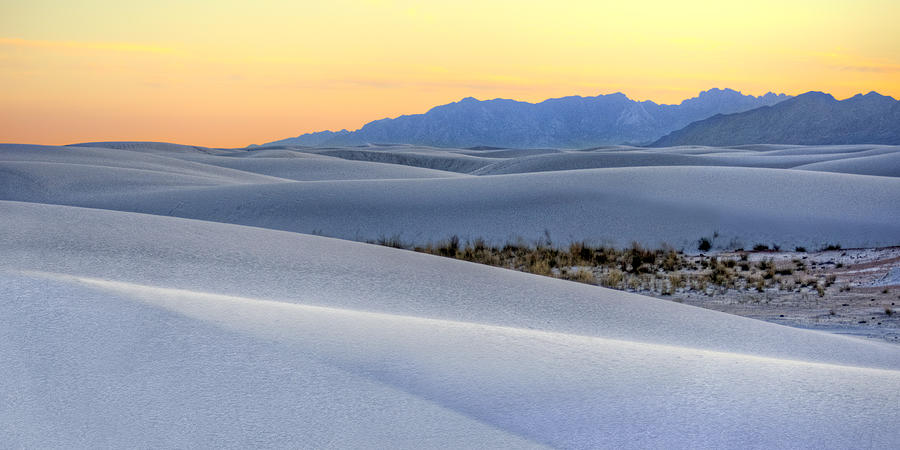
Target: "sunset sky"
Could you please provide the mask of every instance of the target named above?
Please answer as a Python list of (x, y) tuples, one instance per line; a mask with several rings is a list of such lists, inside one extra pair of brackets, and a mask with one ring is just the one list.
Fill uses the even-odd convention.
[(212, 146), (240, 147), (325, 129), (356, 129), (371, 120), (427, 111), (431, 107), (469, 96), (537, 101), (552, 97), (623, 92), (633, 99), (676, 103), (711, 87), (731, 88), (756, 95), (771, 91), (795, 94), (818, 89), (842, 98), (872, 90), (900, 98), (900, 2), (895, 0), (699, 1), (513, 1), (463, 0), (448, 1), (356, 0), (303, 1), (157, 0), (149, 3), (114, 0), (0, 0), (0, 142), (59, 144), (103, 140), (153, 140)]

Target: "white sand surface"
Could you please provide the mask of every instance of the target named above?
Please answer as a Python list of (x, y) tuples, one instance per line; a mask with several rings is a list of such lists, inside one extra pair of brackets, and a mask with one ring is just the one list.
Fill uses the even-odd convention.
[(2, 304), (0, 429), (14, 446), (435, 446), (460, 445), (586, 447), (732, 446), (893, 447), (900, 442), (891, 429), (894, 406), (900, 401), (900, 347), (776, 325), (626, 293), (382, 247), (271, 230), (130, 213), (0, 201), (0, 234), (5, 255), (0, 266), (0, 283), (10, 298)]
[(807, 147), (774, 145), (727, 148), (685, 147), (652, 150), (618, 146), (584, 151), (439, 149), (403, 145), (328, 149), (285, 147), (251, 150), (124, 142), (68, 147), (0, 145), (0, 443), (11, 448), (160, 447), (164, 448), (501, 447), (625, 448), (722, 447), (897, 448), (900, 444), (894, 418), (900, 399), (900, 346), (783, 326), (617, 291), (357, 242), (391, 235), (415, 243), (451, 236), (497, 240), (552, 237), (557, 244), (579, 240), (626, 245), (632, 241), (694, 248), (698, 238), (713, 236), (716, 249), (752, 244), (873, 246), (900, 244), (900, 183), (894, 146)]

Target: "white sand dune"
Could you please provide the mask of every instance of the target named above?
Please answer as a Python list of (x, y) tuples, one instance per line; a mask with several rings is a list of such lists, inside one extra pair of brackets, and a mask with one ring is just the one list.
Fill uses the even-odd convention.
[(443, 178), (465, 176), (461, 173), (396, 164), (366, 161), (351, 160), (316, 154), (303, 153), (287, 150), (283, 150), (276, 154), (264, 151), (236, 154), (229, 158), (205, 155), (191, 155), (191, 160), (207, 164), (298, 181), (339, 180), (386, 179)]
[[(533, 172), (500, 176), (461, 176), (456, 165), (442, 166), (447, 171), (339, 158), (282, 149), (269, 157), (242, 150), (224, 150), (218, 155), (165, 146), (149, 155), (136, 150), (0, 146), (0, 199), (41, 202), (166, 215), (363, 240), (394, 236), (411, 243), (424, 243), (458, 235), (464, 238), (483, 238), (500, 243), (519, 238), (536, 241), (548, 232), (559, 243), (584, 240), (622, 246), (634, 241), (654, 246), (666, 243), (692, 251), (698, 239), (716, 235), (715, 248), (750, 247), (758, 243), (815, 248), (836, 242), (846, 247), (894, 245), (900, 242), (900, 179), (803, 170), (710, 166), (708, 161), (761, 158), (839, 158), (833, 164), (856, 164), (874, 160), (883, 171), (895, 165), (893, 148), (842, 147), (841, 154), (827, 150), (821, 155), (793, 155), (809, 149), (775, 147), (770, 151), (790, 153), (782, 156), (760, 156), (758, 150), (728, 149), (702, 155), (645, 152), (626, 149), (610, 152), (567, 152), (505, 159), (511, 167), (531, 166), (535, 162), (548, 162)], [(579, 162), (581, 156), (621, 159), (639, 166), (563, 171), (551, 161)], [(428, 149), (416, 147), (377, 147), (369, 153), (381, 155), (429, 156)], [(488, 161), (439, 149), (432, 162), (458, 157), (462, 161)], [(678, 165), (702, 159), (706, 165)], [(499, 162), (476, 171), (499, 167)], [(346, 150), (364, 155), (365, 149)], [(680, 148), (689, 154), (697, 148)]]
[(900, 152), (893, 152), (881, 154), (840, 159), (808, 164), (796, 167), (798, 169), (828, 172), (845, 173), (879, 176), (900, 177)]
[(69, 147), (0, 145), (0, 442), (12, 448), (180, 447), (554, 447), (575, 448), (722, 447), (898, 448), (893, 417), (900, 400), (900, 346), (787, 327), (602, 288), (356, 242), (302, 234), (314, 232), (355, 240), (392, 236), (416, 243), (457, 235), (498, 240), (551, 236), (557, 242), (587, 240), (624, 245), (634, 240), (653, 245), (664, 242), (693, 249), (699, 236), (714, 236), (717, 248), (758, 243), (811, 246), (838, 243), (846, 247), (900, 244), (900, 189), (895, 146), (808, 147), (771, 145), (727, 148), (685, 147), (652, 150), (620, 147), (575, 151), (484, 149), (433, 149), (417, 147), (213, 149), (169, 144), (122, 142)]
[(841, 170), (839, 160), (872, 161), (869, 167), (887, 163), (893, 170), (900, 166), (894, 158), (900, 157), (900, 146), (833, 146), (805, 147), (759, 146), (751, 148), (680, 147), (657, 149), (649, 149), (630, 147), (618, 147), (604, 148), (587, 151), (571, 151), (516, 157), (486, 166), (471, 172), (477, 175), (487, 175), (598, 168), (661, 166), (712, 166), (745, 167), (819, 170), (815, 164), (837, 163), (836, 168), (822, 171), (849, 173), (874, 174), (858, 169)]
[(407, 180), (337, 181), (234, 185), (147, 192), (125, 191), (95, 195), (51, 194), (56, 203), (175, 216), (363, 240), (394, 236), (411, 243), (433, 242), (455, 234), (467, 239), (480, 237), (500, 243), (520, 237), (535, 241), (547, 232), (560, 243), (583, 240), (627, 246), (633, 240), (654, 246), (665, 243), (693, 250), (697, 239), (718, 233), (717, 246), (750, 247), (757, 243), (777, 244), (787, 248), (799, 245), (815, 248), (835, 241), (846, 247), (892, 245), (900, 241), (900, 205), (895, 201), (900, 190), (900, 179), (764, 169), (684, 167), (653, 167), (554, 172), (501, 176)]
[(0, 304), (3, 310), (0, 427), (14, 446), (217, 446), (451, 446), (462, 445), (586, 447), (737, 446), (892, 447), (900, 441), (890, 430), (894, 406), (900, 399), (900, 347), (787, 327), (599, 288), (370, 245), (263, 229), (120, 212), (0, 201), (0, 234), (5, 255), (0, 266), (0, 283), (13, 299)]

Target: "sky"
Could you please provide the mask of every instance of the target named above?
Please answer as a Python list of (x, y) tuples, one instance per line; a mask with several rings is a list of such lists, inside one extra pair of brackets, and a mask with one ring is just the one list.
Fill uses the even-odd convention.
[(635, 99), (675, 104), (711, 87), (730, 88), (758, 96), (769, 91), (794, 95), (815, 89), (843, 98), (873, 90), (900, 99), (900, 1), (890, 0), (625, 1), (452, 0), (448, 1), (360, 0), (297, 1), (165, 0), (138, 2), (115, 0), (0, 0), (0, 142), (59, 144), (107, 140), (147, 140), (222, 147), (241, 147), (326, 129), (357, 129), (370, 120), (416, 113), (469, 96), (481, 99), (510, 98), (532, 102), (554, 97), (622, 92)]

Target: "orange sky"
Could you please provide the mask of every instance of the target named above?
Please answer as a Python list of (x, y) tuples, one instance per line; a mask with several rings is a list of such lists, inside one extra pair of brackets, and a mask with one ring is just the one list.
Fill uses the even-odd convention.
[(568, 95), (593, 95), (621, 91), (636, 99), (672, 103), (713, 87), (728, 87), (756, 95), (771, 91), (793, 94), (820, 89), (841, 98), (874, 90), (900, 99), (900, 2), (893, 0), (832, 1), (818, 0), (734, 2), (714, 1), (520, 1), (457, 0), (452, 2), (383, 0), (286, 1), (279, 0), (233, 1), (222, 0), (131, 2), (104, 0), (0, 0), (0, 142), (59, 144), (103, 140), (153, 140), (212, 146), (241, 147), (325, 129), (355, 129), (371, 120), (423, 111), (468, 96), (484, 99), (500, 97), (532, 101)]

